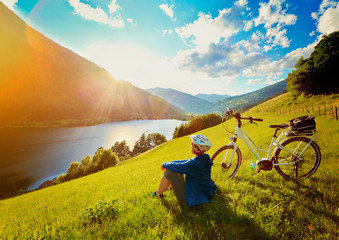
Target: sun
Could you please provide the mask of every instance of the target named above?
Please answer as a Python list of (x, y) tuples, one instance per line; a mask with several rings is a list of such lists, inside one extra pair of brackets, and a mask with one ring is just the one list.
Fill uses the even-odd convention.
[(100, 66), (106, 69), (114, 77), (119, 80), (130, 80), (130, 76), (147, 68), (153, 64), (156, 61), (152, 52), (137, 44), (131, 43), (114, 43), (98, 41), (93, 43), (89, 46), (84, 54), (87, 58), (93, 61)]

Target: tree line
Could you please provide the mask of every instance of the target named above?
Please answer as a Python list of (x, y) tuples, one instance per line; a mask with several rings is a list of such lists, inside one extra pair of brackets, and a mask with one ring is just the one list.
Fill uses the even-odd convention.
[(120, 162), (128, 159), (132, 156), (135, 156), (148, 150), (167, 141), (166, 137), (164, 135), (157, 133), (151, 133), (146, 136), (144, 132), (134, 146), (133, 151), (131, 151), (125, 140), (115, 142), (113, 146), (109, 149), (104, 150), (101, 146), (93, 156), (87, 155), (86, 157), (82, 158), (80, 162), (74, 161), (68, 168), (66, 173), (62, 174), (53, 180), (56, 184), (64, 182), (81, 177), (103, 170), (107, 168), (116, 166)]
[(222, 123), (222, 117), (219, 115), (213, 113), (209, 114), (208, 114), (197, 117), (195, 117), (187, 123), (184, 123), (180, 125), (181, 126), (175, 128), (173, 135), (173, 139), (192, 134), (193, 133), (219, 124)]

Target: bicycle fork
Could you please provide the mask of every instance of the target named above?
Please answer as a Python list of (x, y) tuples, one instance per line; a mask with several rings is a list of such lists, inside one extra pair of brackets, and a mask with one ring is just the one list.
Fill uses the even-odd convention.
[(231, 149), (228, 149), (226, 150), (224, 155), (223, 160), (221, 163), (222, 168), (226, 170), (230, 168), (231, 166), (231, 162), (233, 158), (235, 151), (236, 153), (237, 147), (237, 146), (235, 142), (231, 142), (225, 146), (233, 146), (233, 150), (229, 160), (227, 164), (226, 165), (225, 161), (227, 157), (228, 151)]

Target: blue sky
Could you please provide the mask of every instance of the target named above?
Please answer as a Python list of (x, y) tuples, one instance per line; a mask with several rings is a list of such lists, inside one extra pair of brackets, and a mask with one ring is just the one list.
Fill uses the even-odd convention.
[(292, 71), (296, 62), (301, 56), (308, 57), (323, 34), (328, 34), (339, 29), (339, 1), (329, 0), (305, 0), (301, 1), (279, 0), (240, 0), (236, 1), (222, 0), (196, 1), (188, 0), (17, 0), (0, 0), (12, 10), (28, 24), (61, 45), (96, 63), (110, 72), (115, 79), (128, 81), (137, 86), (145, 89), (155, 87), (171, 88), (192, 94), (203, 93), (211, 93), (237, 95), (256, 90), (286, 78), (288, 73)]

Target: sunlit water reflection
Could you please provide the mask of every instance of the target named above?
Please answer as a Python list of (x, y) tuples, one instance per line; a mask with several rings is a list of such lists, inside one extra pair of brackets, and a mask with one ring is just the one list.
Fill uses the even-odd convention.
[(132, 150), (135, 143), (140, 137), (142, 133), (153, 133), (157, 132), (166, 136), (167, 140), (171, 140), (175, 128), (184, 122), (177, 120), (136, 120), (131, 121), (107, 123), (94, 126), (69, 128), (43, 129), (0, 129), (0, 193), (12, 189), (34, 189), (40, 185), (43, 181), (47, 180), (66, 172), (71, 162), (80, 160), (87, 155), (93, 155), (100, 146), (106, 149), (111, 147), (115, 142), (125, 140)]

